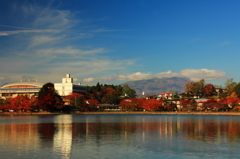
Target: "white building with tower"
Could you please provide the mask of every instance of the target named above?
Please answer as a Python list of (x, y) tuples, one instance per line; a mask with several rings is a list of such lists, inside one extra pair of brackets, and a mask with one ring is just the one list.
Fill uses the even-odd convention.
[(73, 82), (73, 78), (70, 77), (70, 74), (66, 74), (66, 77), (64, 78), (62, 78), (62, 83), (54, 83), (54, 87), (57, 92), (58, 90), (59, 95), (62, 96), (66, 96), (71, 94), (72, 93), (76, 93), (83, 94), (87, 92), (87, 87), (80, 84), (74, 84)]

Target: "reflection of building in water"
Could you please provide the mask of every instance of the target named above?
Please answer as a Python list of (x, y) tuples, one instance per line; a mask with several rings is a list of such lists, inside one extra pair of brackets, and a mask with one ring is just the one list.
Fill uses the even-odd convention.
[(65, 159), (70, 158), (71, 149), (72, 145), (72, 116), (70, 115), (65, 115), (63, 116), (56, 116), (54, 119), (55, 126), (56, 126), (58, 131), (55, 133), (53, 143), (53, 150), (55, 153), (59, 153)]

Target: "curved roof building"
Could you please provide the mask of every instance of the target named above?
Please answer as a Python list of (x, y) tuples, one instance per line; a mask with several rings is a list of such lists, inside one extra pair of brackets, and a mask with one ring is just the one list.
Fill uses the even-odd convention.
[(15, 97), (19, 95), (26, 95), (30, 96), (37, 95), (40, 89), (45, 85), (47, 85), (47, 87), (54, 87), (57, 92), (58, 92), (60, 96), (64, 96), (68, 95), (72, 93), (77, 93), (81, 94), (86, 93), (87, 89), (87, 87), (85, 86), (73, 84), (73, 78), (70, 77), (70, 74), (66, 74), (66, 77), (62, 78), (62, 83), (56, 83), (54, 84), (50, 82), (30, 81), (22, 81), (10, 83), (7, 83), (1, 86), (0, 89), (0, 98), (8, 98)]
[(32, 81), (25, 81), (21, 82), (18, 82), (8, 83), (1, 86), (1, 88), (13, 88), (26, 87), (24, 88), (31, 87), (42, 87), (45, 83), (46, 85), (46, 82)]
[(42, 86), (47, 84), (50, 87), (54, 87), (54, 85), (53, 83), (49, 83), (37, 81), (22, 81), (18, 82), (8, 83), (1, 86), (0, 91), (0, 96), (3, 97), (7, 98), (8, 97), (14, 97), (22, 94), (26, 94), (30, 96), (34, 95), (38, 95), (37, 94), (42, 87)]

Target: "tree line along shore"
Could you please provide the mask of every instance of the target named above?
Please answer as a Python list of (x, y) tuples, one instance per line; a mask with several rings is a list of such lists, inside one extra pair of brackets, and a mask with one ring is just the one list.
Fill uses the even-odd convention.
[(136, 97), (136, 91), (127, 85), (109, 85), (97, 83), (95, 86), (87, 86), (87, 92), (83, 94), (72, 93), (64, 97), (61, 97), (56, 90), (52, 87), (43, 86), (36, 96), (21, 95), (13, 98), (9, 98), (4, 100), (0, 100), (0, 110), (3, 114), (16, 112), (21, 113), (38, 113), (40, 114), (44, 112), (56, 113), (60, 112), (61, 113), (111, 113), (115, 114), (117, 113), (122, 114), (126, 113), (160, 114), (187, 114), (191, 113), (196, 114), (203, 114), (207, 113), (212, 114), (221, 114), (225, 113), (239, 114), (234, 112), (240, 112), (240, 83), (233, 82), (233, 79), (228, 79), (224, 85), (225, 86), (217, 86), (210, 83), (206, 83), (203, 79), (199, 81), (191, 81), (185, 84), (185, 92), (180, 94), (172, 94), (172, 97), (156, 95), (149, 96), (143, 95)]

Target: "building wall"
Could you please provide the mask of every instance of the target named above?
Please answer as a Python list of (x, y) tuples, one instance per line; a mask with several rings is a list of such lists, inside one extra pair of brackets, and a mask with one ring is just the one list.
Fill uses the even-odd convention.
[(68, 84), (64, 83), (55, 83), (54, 85), (55, 89), (59, 94), (61, 96), (66, 96), (72, 93), (73, 91), (73, 84), (71, 83)]
[(86, 90), (86, 86), (79, 85), (75, 84), (73, 84), (73, 78), (70, 77), (70, 74), (66, 74), (66, 77), (62, 78), (62, 83), (55, 83), (54, 85), (55, 89), (59, 94), (61, 96), (66, 96), (71, 94), (72, 93), (77, 93), (81, 94), (86, 93), (87, 89)]

